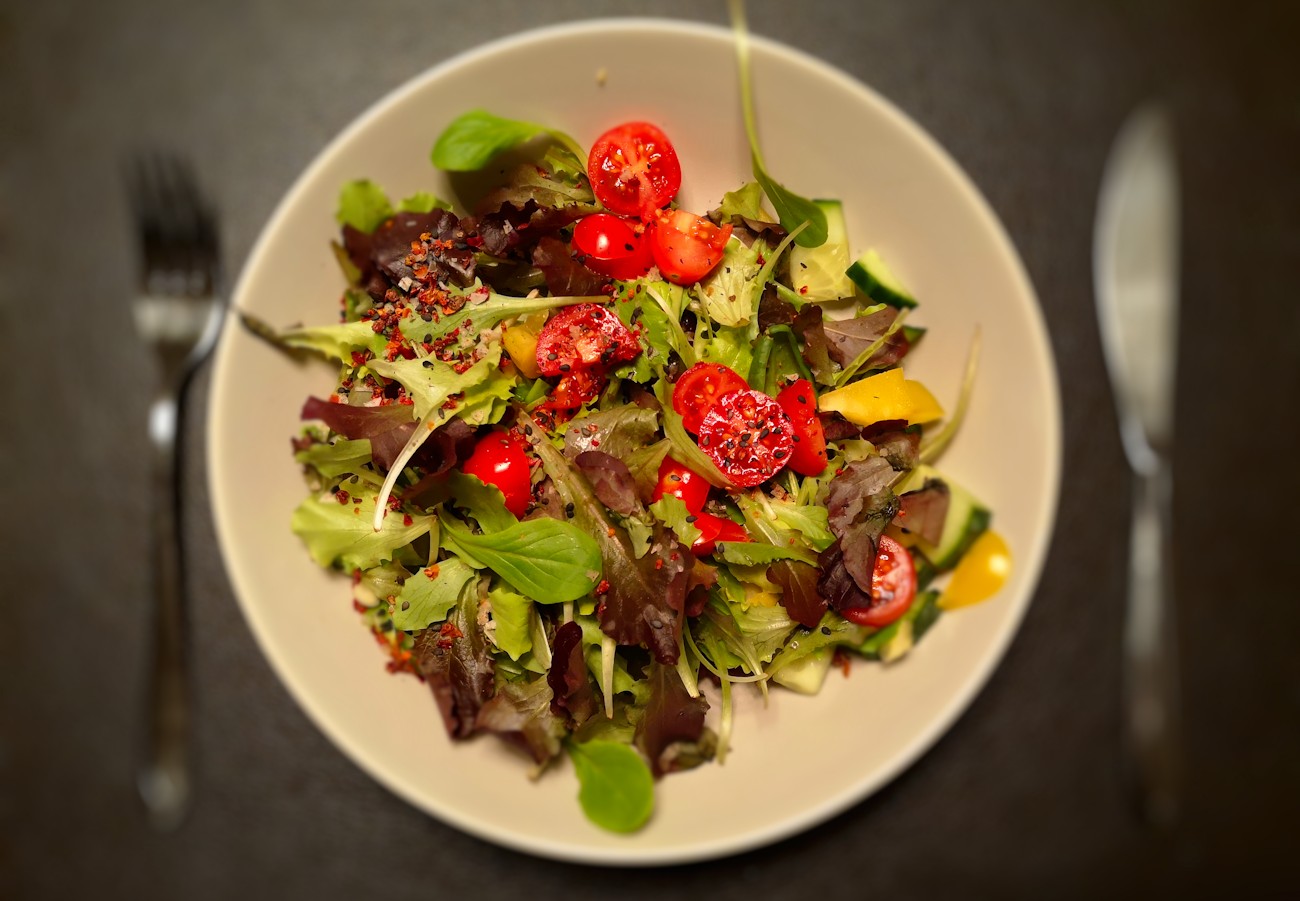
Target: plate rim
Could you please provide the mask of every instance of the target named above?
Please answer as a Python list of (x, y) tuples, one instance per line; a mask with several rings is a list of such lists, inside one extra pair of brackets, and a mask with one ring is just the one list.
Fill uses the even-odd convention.
[[(553, 860), (601, 866), (677, 865), (725, 857), (778, 842), (825, 822), (868, 798), (922, 758), (964, 715), (1004, 659), (1039, 588), (1055, 532), (1061, 486), (1063, 433), (1059, 375), (1042, 307), (1017, 248), (984, 194), (941, 144), (891, 100), (843, 70), (800, 49), (765, 36), (750, 33), (751, 53), (770, 54), (836, 83), (875, 107), (940, 169), (965, 198), (988, 233), (1019, 289), (1017, 300), (1028, 300), (1024, 311), (1035, 340), (1031, 347), (1041, 371), (1047, 374), (1047, 476), (1052, 489), (1040, 497), (1036, 515), (1047, 524), (1047, 533), (1018, 564), (1032, 572), (1005, 628), (998, 634), (970, 680), (944, 701), (936, 716), (889, 761), (831, 800), (780, 821), (711, 841), (704, 837), (687, 845), (654, 848), (585, 846), (510, 832), (461, 812), (435, 808), (363, 752), (317, 700), (297, 682), (248, 597), (251, 589), (237, 569), (227, 537), (231, 533), (230, 516), (218, 478), (224, 471), (218, 437), (227, 433), (220, 425), (226, 408), (223, 373), (230, 364), (232, 342), (223, 332), (213, 358), (206, 424), (207, 487), (220, 556), (235, 598), (261, 652), (283, 687), (318, 729), (357, 767), (398, 797), (429, 816), (487, 842)], [(386, 110), (456, 68), (485, 57), (560, 38), (629, 29), (734, 41), (732, 29), (716, 24), (659, 17), (606, 17), (578, 19), (519, 31), (471, 47), (417, 73), (377, 98), (327, 143), (293, 181), (259, 231), (230, 294), (228, 319), (235, 320), (256, 271), (262, 269), (269, 243), (318, 171), (346, 144)], [(240, 327), (238, 321), (228, 321), (226, 332)]]

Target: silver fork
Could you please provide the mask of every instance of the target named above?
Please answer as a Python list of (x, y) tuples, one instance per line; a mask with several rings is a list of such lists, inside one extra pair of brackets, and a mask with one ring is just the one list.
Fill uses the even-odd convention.
[(186, 657), (184, 562), (180, 530), (182, 521), (178, 480), (180, 471), (176, 437), (190, 377), (212, 348), (221, 325), (224, 302), (218, 297), (219, 245), (213, 210), (201, 195), (189, 163), (172, 155), (153, 153), (138, 157), (128, 171), (127, 181), (140, 252), (139, 291), (132, 310), (138, 335), (153, 348), (160, 369), (157, 390), (149, 412), (148, 429), (153, 451), (152, 545), (153, 557), (153, 648), (148, 697), (146, 749), (137, 774), (138, 788), (153, 824), (161, 830), (174, 830), (183, 821), (190, 801), (190, 694)]

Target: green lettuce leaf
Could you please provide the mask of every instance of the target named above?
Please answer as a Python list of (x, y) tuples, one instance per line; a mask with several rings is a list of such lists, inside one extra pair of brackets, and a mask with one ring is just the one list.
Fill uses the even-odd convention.
[(404, 198), (398, 205), (397, 209), (402, 212), (427, 213), (436, 208), (450, 209), (450, 204), (430, 193), (421, 191)]
[(762, 205), (763, 194), (761, 186), (756, 182), (748, 182), (739, 189), (725, 193), (718, 209), (718, 213), (725, 222), (736, 218), (770, 222), (771, 218)]
[(377, 359), (366, 364), (376, 373), (399, 382), (413, 401), (415, 418), (423, 419), (433, 410), (444, 404), (452, 395), (461, 393), (488, 380), (498, 369), (502, 350), (499, 342), (488, 345), (485, 356), (462, 373), (457, 373), (451, 365), (432, 358), (398, 359), (391, 362)]
[(673, 531), (684, 545), (691, 547), (701, 534), (700, 530), (687, 518), (692, 516), (684, 503), (678, 496), (666, 495), (662, 498), (649, 506), (649, 510), (657, 519)]
[(375, 332), (370, 321), (356, 321), (326, 326), (288, 329), (275, 334), (270, 338), (290, 348), (311, 350), (338, 361), (351, 365), (353, 351), (369, 351), (376, 355), (382, 353), (387, 343), (387, 339)]
[(490, 590), (488, 596), (491, 606), (491, 614), (495, 627), (493, 637), (496, 645), (514, 660), (518, 661), (532, 649), (531, 622), (533, 603), (530, 599), (503, 586), (496, 586)]
[(394, 212), (386, 192), (373, 182), (367, 179), (358, 179), (345, 184), (340, 192), (336, 214), (336, 220), (343, 225), (348, 225), (360, 231), (368, 234), (372, 232), (383, 222), (393, 216)]
[(318, 443), (296, 453), (295, 461), (312, 468), (326, 481), (353, 474), (377, 486), (383, 481), (372, 468), (367, 468), (372, 462), (371, 440), (338, 438), (332, 443)]
[(406, 579), (395, 599), (394, 623), (396, 627), (405, 631), (416, 631), (445, 620), (465, 589), (478, 577), (476, 571), (457, 558), (451, 557), (433, 566), (418, 570)]
[(733, 236), (726, 245), (721, 262), (708, 277), (698, 284), (695, 291), (705, 313), (715, 324), (723, 326), (738, 326), (748, 324), (755, 315), (764, 284), (760, 274), (765, 266), (759, 261), (762, 254), (772, 252), (765, 244), (756, 241), (750, 248)]
[(381, 528), (377, 531), (372, 526), (375, 510), (375, 499), (367, 492), (353, 496), (348, 504), (340, 504), (333, 494), (306, 498), (292, 514), (291, 530), (302, 538), (314, 560), (322, 567), (338, 566), (348, 572), (358, 569), (366, 570), (393, 559), (396, 552), (429, 531), (433, 521), (433, 516), (410, 516), (408, 526), (403, 515), (390, 512), (383, 517)]
[(766, 566), (778, 560), (795, 560), (817, 566), (817, 556), (804, 546), (779, 546), (754, 542), (718, 542), (714, 555), (728, 563), (743, 566)]

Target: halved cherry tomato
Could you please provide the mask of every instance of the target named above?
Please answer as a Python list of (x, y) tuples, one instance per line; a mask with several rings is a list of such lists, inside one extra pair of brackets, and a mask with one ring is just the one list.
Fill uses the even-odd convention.
[(616, 364), (634, 358), (641, 350), (638, 339), (615, 314), (600, 304), (584, 303), (563, 308), (547, 321), (538, 336), (536, 359), (540, 372), (546, 376), (554, 376), (580, 370), (598, 370), (602, 372)]
[(562, 375), (558, 383), (542, 406), (546, 409), (561, 411), (575, 410), (599, 396), (607, 384), (607, 378), (603, 372), (583, 369), (576, 369)]
[(531, 499), (531, 481), (529, 463), (521, 440), (501, 430), (493, 430), (478, 441), (470, 455), (461, 466), (462, 471), (500, 489), (504, 497), (506, 508), (517, 517), (525, 515)]
[(709, 494), (710, 484), (700, 475), (670, 457), (665, 457), (658, 470), (658, 481), (652, 496), (652, 502), (657, 502), (665, 496), (675, 496), (683, 501), (689, 514), (697, 514), (701, 512)]
[(807, 379), (799, 379), (779, 392), (777, 402), (789, 418), (793, 428), (793, 448), (789, 463), (790, 468), (801, 475), (816, 476), (822, 473), (828, 464), (824, 429), (817, 415), (816, 398), (812, 384)]
[(768, 479), (788, 463), (792, 450), (792, 428), (789, 419), (774, 399), (764, 393), (746, 388), (729, 392), (718, 398), (704, 415), (699, 431), (699, 446), (731, 481), (741, 487), (753, 487)]
[(579, 259), (588, 268), (600, 274), (622, 280), (633, 279), (645, 275), (654, 263), (650, 245), (632, 221), (606, 213), (595, 213), (578, 220), (573, 232), (572, 245), (580, 255)]
[(650, 241), (654, 260), (664, 278), (676, 284), (687, 285), (696, 283), (718, 265), (732, 232), (731, 224), (719, 226), (709, 220), (683, 210), (667, 210), (650, 225)]
[(595, 140), (589, 153), (588, 174), (595, 197), (611, 212), (648, 219), (659, 209), (668, 204), (676, 194), (681, 184), (681, 170), (676, 152), (666, 135), (656, 126), (646, 122), (629, 122), (610, 129)]
[(845, 618), (857, 624), (879, 628), (888, 625), (898, 619), (910, 606), (916, 592), (916, 576), (914, 563), (910, 552), (889, 535), (882, 535), (879, 540), (878, 554), (872, 576), (871, 606), (863, 608), (848, 608), (840, 611)]
[(697, 363), (684, 373), (675, 384), (672, 399), (673, 409), (682, 417), (684, 429), (693, 434), (698, 434), (705, 413), (721, 395), (735, 390), (748, 388), (748, 383), (738, 373), (726, 366), (715, 363)]
[(697, 556), (712, 554), (716, 548), (716, 542), (747, 542), (752, 541), (744, 528), (731, 520), (706, 513), (698, 513), (693, 524), (701, 533), (690, 549)]

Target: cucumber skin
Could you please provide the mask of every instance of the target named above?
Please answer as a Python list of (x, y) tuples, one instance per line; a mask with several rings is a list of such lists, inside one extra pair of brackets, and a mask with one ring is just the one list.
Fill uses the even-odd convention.
[(886, 286), (875, 278), (860, 261), (855, 261), (846, 272), (851, 281), (866, 295), (874, 301), (881, 302), (897, 308), (915, 308), (919, 303), (910, 296), (901, 294)]
[(989, 528), (992, 518), (991, 512), (986, 508), (976, 505), (972, 509), (962, 536), (955, 547), (942, 559), (930, 561), (939, 572), (945, 572), (954, 568), (979, 536)]

